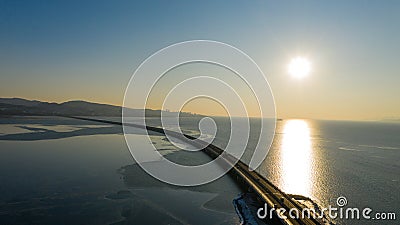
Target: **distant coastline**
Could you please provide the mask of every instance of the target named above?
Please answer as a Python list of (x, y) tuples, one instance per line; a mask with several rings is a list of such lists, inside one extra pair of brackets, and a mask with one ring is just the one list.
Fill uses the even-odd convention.
[[(35, 100), (29, 100), (21, 98), (0, 98), (0, 116), (4, 117), (13, 116), (103, 116), (118, 117), (122, 115), (122, 107), (113, 105), (89, 102), (80, 100), (63, 102), (64, 103), (53, 103)], [(160, 117), (162, 113), (167, 116), (175, 116), (179, 114), (180, 117), (190, 117), (203, 116), (201, 115), (195, 114), (188, 112), (175, 112), (147, 109), (132, 109), (128, 108), (126, 111), (128, 115), (134, 117), (141, 116), (144, 110), (146, 117)]]

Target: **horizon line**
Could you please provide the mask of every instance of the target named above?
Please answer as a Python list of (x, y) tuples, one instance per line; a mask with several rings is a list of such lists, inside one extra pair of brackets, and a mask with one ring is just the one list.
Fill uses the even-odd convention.
[[(343, 119), (321, 118), (299, 117), (296, 116), (292, 117), (276, 117), (275, 120), (297, 120), (295, 119), (304, 120), (310, 120), (333, 121), (347, 121), (380, 122), (400, 122), (400, 116), (391, 118), (387, 118), (371, 119), (373, 118), (365, 119)], [(83, 102), (97, 104), (101, 105), (105, 105), (124, 108), (122, 107), (124, 106), (106, 102), (100, 102), (83, 99), (73, 99), (61, 101), (48, 101), (16, 96), (12, 97), (0, 97), (0, 99), (17, 99), (31, 101), (44, 102), (52, 104), (61, 104), (69, 102)], [(168, 111), (173, 113), (189, 113), (195, 115), (201, 116), (216, 117), (229, 117), (222, 115), (215, 115), (203, 114), (189, 111)], [(246, 116), (232, 116), (232, 118), (261, 118), (263, 117), (252, 116), (244, 117)], [(161, 110), (163, 109), (147, 108), (143, 109), (144, 110), (165, 111), (169, 110), (167, 109)], [(274, 119), (269, 117), (265, 117), (265, 119)], [(131, 109), (142, 110), (139, 108), (133, 108)]]

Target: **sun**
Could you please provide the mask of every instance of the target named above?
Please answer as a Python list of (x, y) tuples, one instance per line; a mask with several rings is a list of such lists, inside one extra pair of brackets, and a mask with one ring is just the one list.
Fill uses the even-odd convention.
[(301, 57), (295, 57), (297, 58), (293, 58), (289, 64), (288, 69), (289, 74), (296, 78), (300, 79), (305, 77), (309, 75), (311, 71), (311, 63), (308, 59)]

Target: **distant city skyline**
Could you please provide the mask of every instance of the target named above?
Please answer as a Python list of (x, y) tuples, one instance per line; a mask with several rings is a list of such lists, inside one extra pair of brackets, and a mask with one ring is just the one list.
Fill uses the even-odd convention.
[[(269, 1), (246, 2), (242, 1), (216, 2), (194, 2), (160, 1), (156, 3), (123, 1), (114, 2), (98, 1), (46, 1), (36, 2), (0, 1), (0, 72), (1, 76), (0, 97), (19, 97), (34, 100), (57, 102), (80, 100), (117, 105), (122, 105), (125, 88), (133, 72), (143, 60), (160, 49), (177, 42), (196, 39), (206, 39), (224, 42), (239, 48), (252, 57), (266, 75), (275, 97), (277, 118), (304, 118), (346, 120), (376, 120), (388, 118), (400, 118), (399, 90), (400, 79), (398, 63), (400, 48), (400, 1), (334, 1), (330, 2), (300, 1), (277, 2)], [(311, 62), (311, 73), (306, 77), (297, 80), (288, 73), (288, 65), (295, 57), (305, 57)], [(187, 111), (203, 114), (222, 115), (222, 111), (213, 107), (203, 107), (206, 103), (188, 105)], [(155, 103), (148, 108), (157, 108), (159, 103)]]

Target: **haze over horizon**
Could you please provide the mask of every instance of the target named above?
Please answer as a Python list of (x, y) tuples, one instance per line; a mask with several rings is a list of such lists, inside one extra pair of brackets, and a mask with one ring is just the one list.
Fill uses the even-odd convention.
[[(125, 89), (130, 77), (139, 64), (154, 52), (171, 44), (191, 39), (209, 39), (228, 43), (242, 50), (252, 57), (266, 75), (275, 97), (277, 118), (304, 118), (346, 120), (378, 120), (388, 118), (400, 118), (399, 89), (400, 80), (398, 62), (400, 31), (399, 1), (372, 2), (341, 1), (329, 2), (254, 2), (250, 3), (236, 1), (226, 4), (222, 2), (160, 2), (156, 4), (141, 2), (82, 2), (76, 1), (55, 3), (51, 1), (33, 2), (1, 1), (0, 6), (0, 71), (2, 78), (0, 85), (0, 97), (13, 97), (52, 102), (63, 102), (71, 100), (81, 100), (122, 106)], [(290, 77), (287, 67), (294, 57), (305, 57), (311, 62), (310, 75), (301, 79)], [(208, 106), (211, 102), (203, 103), (187, 105), (186, 111), (202, 114), (224, 115), (222, 108)], [(159, 102), (148, 106), (157, 110)], [(250, 109), (251, 116), (257, 114)]]

